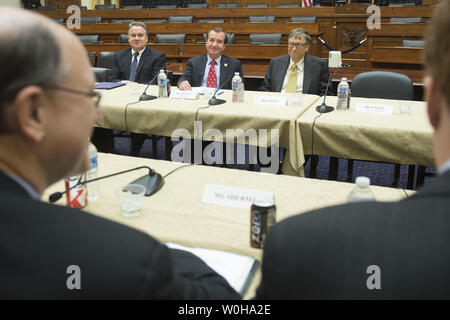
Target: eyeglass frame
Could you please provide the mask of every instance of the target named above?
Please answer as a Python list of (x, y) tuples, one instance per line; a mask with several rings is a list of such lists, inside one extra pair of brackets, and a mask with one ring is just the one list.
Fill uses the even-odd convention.
[(310, 44), (304, 43), (296, 43), (288, 42), (288, 47), (292, 47), (290, 48), (294, 47), (296, 48), (305, 47), (309, 45)]
[(94, 91), (90, 92), (86, 92), (69, 88), (54, 85), (52, 86), (41, 86), (42, 88), (55, 90), (59, 90), (75, 94), (83, 95), (92, 98), (94, 101), (94, 105), (97, 110), (99, 107), (102, 96), (99, 92)]

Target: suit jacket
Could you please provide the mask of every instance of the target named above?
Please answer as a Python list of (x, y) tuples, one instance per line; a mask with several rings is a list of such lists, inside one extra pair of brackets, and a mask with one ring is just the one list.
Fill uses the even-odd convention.
[[(0, 198), (2, 206), (0, 213), (0, 299), (211, 299), (231, 299), (240, 297), (226, 281), (195, 256), (185, 252), (169, 249), (153, 238), (139, 231), (76, 209), (54, 205), (30, 199), (27, 193), (15, 182), (0, 172)], [(80, 267), (81, 290), (67, 288), (66, 282), (73, 283), (70, 278), (75, 271), (66, 272), (71, 264)]]
[[(158, 74), (160, 70), (165, 68), (166, 59), (165, 54), (156, 50), (146, 47), (140, 58), (135, 81), (139, 83), (147, 83), (151, 80)], [(128, 80), (130, 75), (130, 68), (132, 59), (131, 48), (130, 48), (116, 52), (114, 56), (114, 65), (111, 72), (109, 81), (115, 81)]]
[[(450, 209), (450, 171), (436, 178), (413, 196), (402, 201), (390, 203), (372, 202), (349, 204), (327, 208), (289, 218), (273, 226), (265, 244), (262, 266), (262, 280), (257, 292), (257, 298), (284, 299), (450, 299), (450, 293)], [(371, 288), (379, 283), (381, 289), (368, 289), (367, 282)], [(373, 266), (379, 266), (379, 273)]]
[[(329, 76), (329, 69), (326, 61), (320, 58), (306, 54), (305, 53), (304, 63), (303, 93), (308, 94), (325, 95), (327, 85)], [(259, 89), (263, 91), (281, 92), (283, 83), (290, 61), (290, 55), (284, 55), (271, 59), (262, 85)]]
[[(188, 60), (185, 71), (178, 81), (178, 84), (186, 80), (189, 82), (192, 87), (200, 87), (203, 79), (207, 61), (207, 54), (202, 55), (194, 57)], [(221, 57), (219, 87), (226, 81), (227, 81), (223, 88), (226, 89), (231, 89), (231, 79), (235, 72), (239, 72), (242, 79), (244, 82), (244, 76), (242, 70), (241, 62), (239, 60), (223, 55)]]

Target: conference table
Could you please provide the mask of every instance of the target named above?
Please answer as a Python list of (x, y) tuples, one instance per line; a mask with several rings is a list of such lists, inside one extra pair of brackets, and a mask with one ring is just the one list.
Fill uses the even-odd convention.
[[(305, 162), (297, 120), (305, 111), (319, 100), (319, 96), (303, 94), (301, 105), (291, 103), (292, 99), (288, 96), (287, 105), (271, 105), (268, 101), (265, 105), (254, 103), (259, 98), (270, 99), (287, 97), (279, 93), (245, 91), (244, 102), (240, 103), (232, 103), (231, 90), (219, 90), (224, 93), (217, 97), (226, 100), (224, 104), (203, 108), (208, 106), (208, 100), (201, 95), (196, 99), (183, 99), (161, 98), (149, 101), (139, 101), (139, 96), (145, 90), (145, 85), (140, 85), (128, 85), (108, 90), (101, 90), (102, 97), (101, 108), (104, 114), (103, 120), (96, 125), (101, 127), (169, 137), (175, 137), (180, 131), (189, 133), (188, 138), (193, 138), (214, 141), (231, 142), (235, 141), (251, 145), (266, 147), (278, 144), (281, 147), (286, 149), (282, 170), (286, 174), (300, 176), (304, 176), (303, 164)], [(158, 96), (157, 87), (152, 85), (148, 87), (147, 94)], [(208, 130), (217, 129), (221, 135), (207, 137)], [(251, 131), (256, 132), (257, 142), (245, 135)], [(201, 128), (194, 129), (194, 119), (201, 123)], [(178, 91), (177, 87), (172, 87), (172, 91)]]
[[(130, 218), (122, 217), (115, 191), (139, 177), (146, 174), (145, 170), (134, 171), (99, 181), (101, 199), (89, 203), (79, 214), (94, 214), (135, 228), (151, 235), (163, 243), (170, 242), (186, 246), (220, 250), (252, 257), (261, 261), (262, 250), (250, 247), (250, 210), (224, 206), (201, 202), (208, 183), (236, 188), (246, 188), (273, 192), (277, 210), (277, 222), (290, 216), (326, 206), (345, 203), (348, 194), (355, 185), (351, 183), (329, 181), (224, 168), (212, 166), (194, 165), (170, 161), (166, 161), (99, 153), (98, 160), (100, 177), (106, 175), (140, 166), (149, 166), (164, 176), (175, 169), (184, 166), (166, 177), (164, 185), (157, 193), (144, 198), (141, 216)], [(395, 201), (407, 197), (415, 192), (407, 190), (373, 186), (372, 190), (377, 201)], [(247, 299), (253, 297), (260, 280), (260, 271), (258, 270), (245, 295)], [(44, 202), (52, 192), (64, 190), (64, 183), (60, 181), (49, 187), (43, 195)], [(65, 198), (61, 198), (56, 204), (65, 205)]]
[[(432, 136), (433, 130), (428, 120), (425, 102), (415, 101), (358, 98), (352, 96), (349, 110), (319, 114), (315, 108), (309, 108), (297, 120), (298, 135), (300, 135), (304, 154), (310, 154), (352, 159), (414, 165), (435, 166)], [(327, 97), (327, 104), (335, 108), (337, 104), (337, 97)], [(392, 108), (392, 114), (383, 114), (384, 110), (388, 110)], [(379, 111), (375, 113), (369, 113), (374, 107)], [(314, 125), (314, 140), (313, 137), (313, 123)]]

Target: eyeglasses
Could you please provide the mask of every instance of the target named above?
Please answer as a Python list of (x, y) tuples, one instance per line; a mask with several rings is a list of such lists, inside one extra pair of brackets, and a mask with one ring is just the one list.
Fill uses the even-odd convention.
[(298, 48), (303, 47), (305, 47), (309, 44), (297, 42), (296, 43), (292, 42), (289, 42), (288, 45), (290, 48), (294, 47)]
[(101, 98), (101, 94), (97, 92), (94, 91), (90, 92), (86, 92), (64, 87), (56, 86), (41, 86), (44, 88), (54, 90), (59, 90), (75, 94), (83, 95), (92, 98), (95, 108), (99, 108), (99, 106)]

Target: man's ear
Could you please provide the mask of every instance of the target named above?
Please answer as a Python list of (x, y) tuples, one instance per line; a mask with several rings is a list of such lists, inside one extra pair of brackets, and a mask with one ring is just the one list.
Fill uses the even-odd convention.
[(35, 86), (28, 86), (21, 90), (17, 95), (13, 102), (13, 111), (15, 122), (14, 126), (16, 126), (18, 130), (28, 138), (36, 142), (41, 141), (45, 134), (45, 117), (44, 110), (45, 112), (44, 103), (45, 97), (41, 87)]
[(437, 87), (435, 82), (431, 76), (427, 75), (424, 79), (425, 91), (425, 100), (427, 103), (427, 110), (428, 116), (430, 123), (434, 129), (438, 128), (441, 116), (440, 111), (441, 97), (439, 89)]

